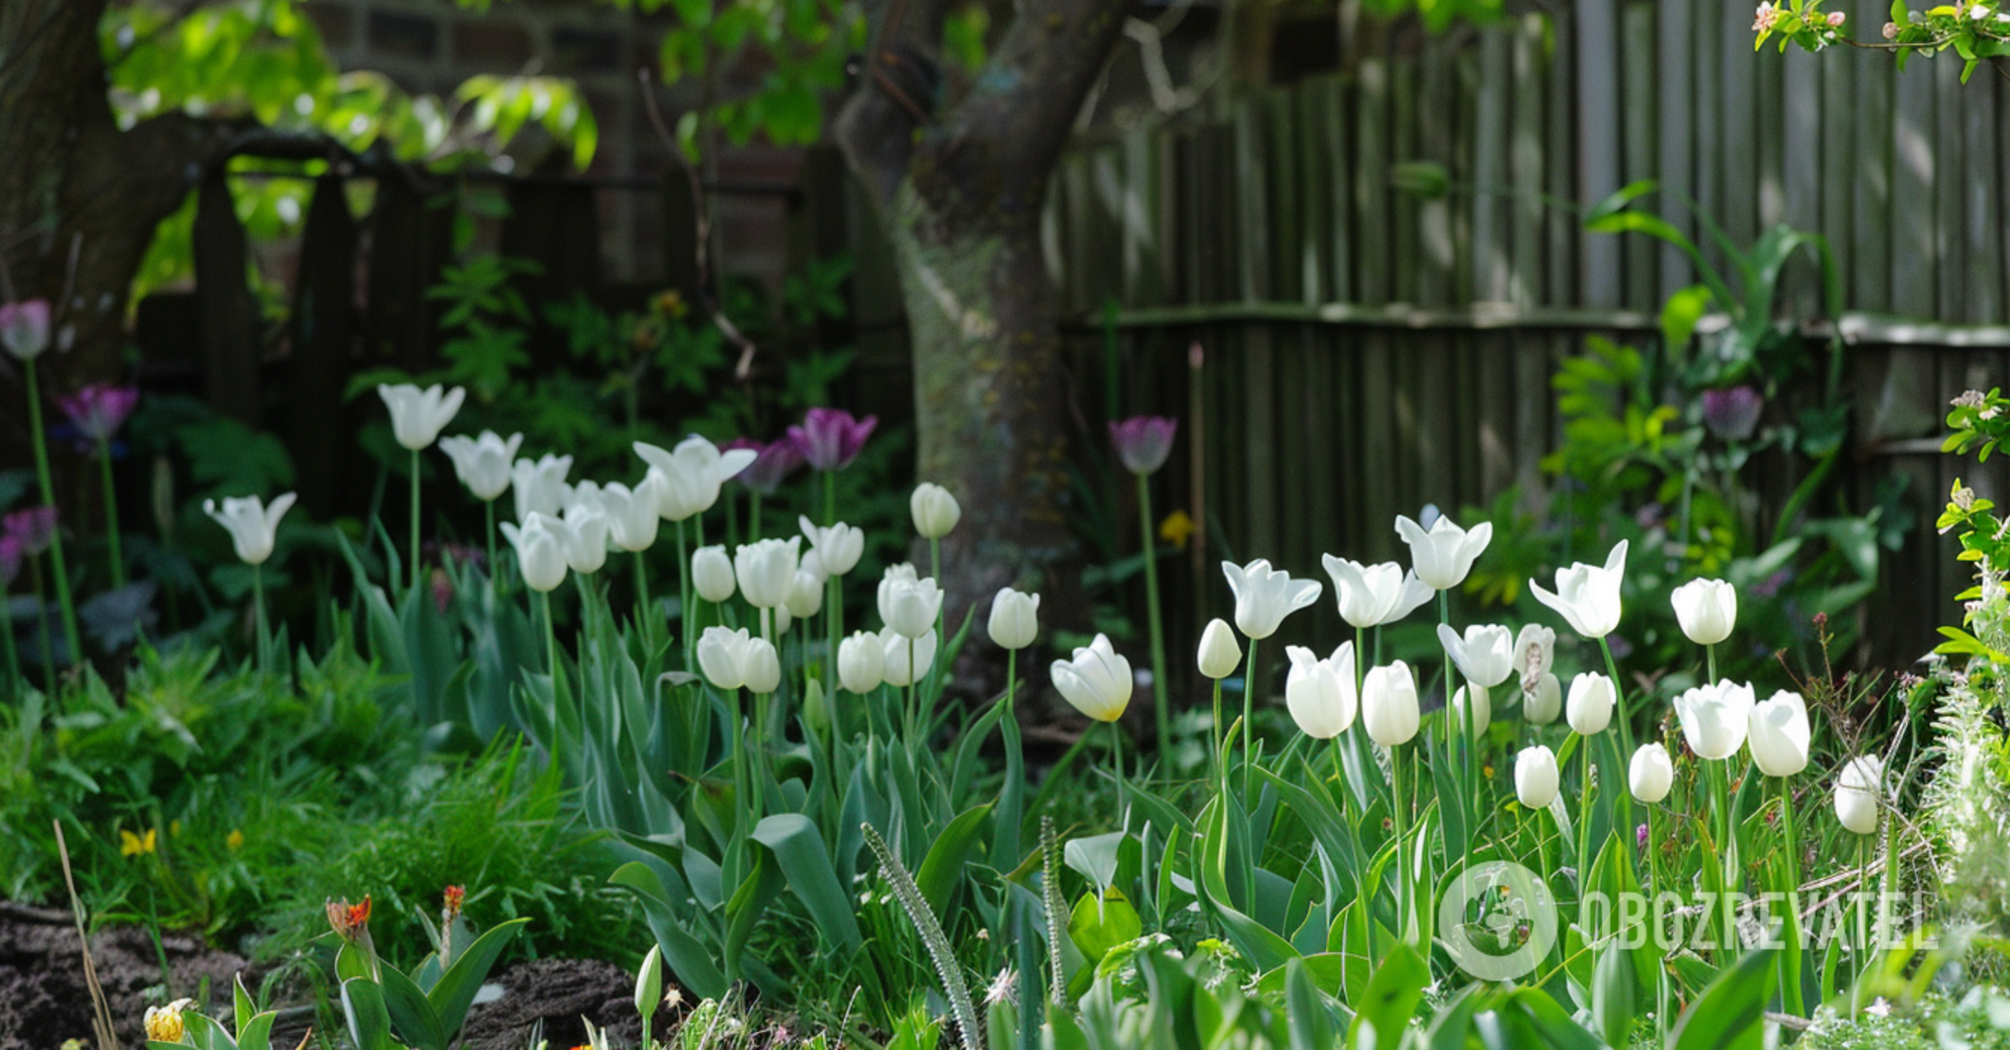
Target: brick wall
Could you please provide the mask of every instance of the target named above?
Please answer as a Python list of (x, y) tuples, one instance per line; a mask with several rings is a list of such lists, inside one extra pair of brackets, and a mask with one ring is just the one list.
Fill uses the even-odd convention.
[[(330, 55), (342, 69), (371, 69), (385, 73), (408, 90), (448, 96), (471, 75), (535, 72), (572, 78), (579, 83), (601, 131), (593, 173), (656, 179), (676, 163), (650, 127), (636, 70), (653, 67), (667, 12), (646, 17), (590, 0), (497, 0), (487, 12), (463, 9), (451, 0), (305, 0), (304, 9), (320, 26)], [(602, 190), (599, 211), (606, 274), (614, 281), (659, 281), (664, 273), (657, 191), (646, 188)], [(785, 203), (775, 198), (724, 196), (717, 203), (719, 245), (727, 273), (749, 275), (778, 288), (785, 263)], [(725, 151), (719, 159), (718, 177), (725, 182), (793, 183), (800, 164), (799, 151), (753, 146)], [(688, 90), (659, 89), (659, 101), (671, 126), (693, 99)]]

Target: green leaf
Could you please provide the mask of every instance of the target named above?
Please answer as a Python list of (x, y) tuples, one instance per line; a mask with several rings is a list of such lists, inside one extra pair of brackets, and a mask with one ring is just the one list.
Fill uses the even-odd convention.
[(1332, 1012), (1310, 976), (1304, 960), (1294, 959), (1285, 964), (1286, 998), (1291, 1050), (1330, 1050), (1336, 1042)]
[(381, 985), (385, 1006), (395, 1031), (408, 1044), (420, 1050), (446, 1050), (449, 1033), (442, 1026), (441, 1020), (424, 992), (408, 977), (394, 968), (385, 965)]
[(1670, 1050), (1756, 1050), (1763, 1045), (1763, 1010), (1773, 991), (1777, 948), (1766, 948), (1751, 951), (1721, 973), (1683, 1014), (1670, 1037)]
[(488, 930), (458, 956), (426, 996), (445, 1031), (451, 1034), (459, 1030), (481, 984), (508, 942), (529, 919), (521, 918), (506, 922)]
[(950, 914), (948, 910), (955, 890), (963, 875), (968, 856), (977, 843), (984, 819), (991, 813), (992, 804), (984, 803), (970, 808), (950, 822), (936, 837), (916, 875), (916, 883), (933, 912), (946, 923)]
[(1699, 284), (1682, 289), (1671, 295), (1664, 305), (1660, 315), (1660, 324), (1665, 346), (1670, 354), (1682, 354), (1691, 340), (1696, 325), (1707, 311), (1713, 300), (1709, 288)]
[(730, 987), (714, 957), (687, 929), (688, 920), (674, 908), (657, 872), (641, 861), (632, 861), (615, 870), (609, 881), (634, 893), (642, 903), (646, 920), (677, 980), (701, 998), (717, 999), (725, 996)]
[(861, 940), (850, 897), (839, 882), (824, 841), (815, 823), (801, 813), (781, 813), (764, 817), (752, 832), (751, 838), (773, 852), (790, 887), (808, 908), (820, 931), (831, 943), (855, 952)]
[(366, 978), (351, 978), (342, 982), (341, 991), (342, 1006), (351, 1038), (357, 1050), (396, 1050), (391, 1034), (391, 1027), (382, 992), (378, 985)]
[(1112, 948), (1142, 936), (1142, 924), (1138, 914), (1121, 892), (1109, 888), (1100, 897), (1092, 893), (1083, 895), (1072, 910), (1068, 926), (1070, 938), (1081, 951), (1092, 967)]
[(1364, 1044), (1364, 1037), (1372, 1038), (1374, 1047), (1398, 1048), (1406, 1028), (1422, 997), (1423, 989), (1431, 980), (1428, 966), (1412, 945), (1403, 943), (1396, 946), (1371, 977), (1364, 997), (1356, 1004), (1357, 1012), (1348, 1034), (1348, 1045)]

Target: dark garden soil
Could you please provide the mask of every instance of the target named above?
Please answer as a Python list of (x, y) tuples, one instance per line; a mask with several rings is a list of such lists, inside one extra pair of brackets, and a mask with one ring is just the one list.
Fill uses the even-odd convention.
[[(474, 1007), (463, 1033), (469, 1050), (522, 1050), (535, 1030), (557, 1049), (585, 1043), (584, 1019), (609, 1028), (619, 1041), (632, 1045), (640, 1035), (633, 1002), (633, 978), (614, 964), (591, 960), (539, 960), (514, 964), (491, 976), (505, 991), (499, 1000)], [(57, 1050), (69, 1038), (93, 1047), (92, 1008), (75, 927), (0, 917), (0, 1050)], [(125, 927), (101, 931), (92, 936), (92, 957), (111, 1010), (115, 1034), (123, 1047), (144, 1046), (142, 1023), (147, 1006), (160, 1004), (161, 967), (152, 936), (144, 929)], [(246, 958), (206, 946), (196, 937), (167, 933), (160, 940), (176, 995), (192, 995), (206, 977), (215, 1003), (210, 1016), (227, 1016), (234, 975), (246, 971), (248, 984), (256, 985)], [(308, 1023), (305, 1019), (276, 1030), (273, 1047), (288, 1050), (300, 1042)]]

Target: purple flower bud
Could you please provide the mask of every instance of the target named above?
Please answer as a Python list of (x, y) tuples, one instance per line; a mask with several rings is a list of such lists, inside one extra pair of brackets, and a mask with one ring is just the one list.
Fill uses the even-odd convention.
[(58, 517), (57, 509), (53, 504), (28, 508), (7, 514), (0, 526), (6, 536), (14, 538), (19, 545), (21, 554), (26, 557), (37, 556), (50, 546), (56, 530)]
[(140, 392), (134, 387), (122, 387), (105, 384), (93, 384), (59, 400), (60, 408), (82, 437), (94, 444), (109, 441), (123, 425), (135, 406)]
[(746, 438), (734, 439), (725, 448), (751, 448), (757, 451), (756, 460), (734, 477), (742, 484), (764, 496), (773, 494), (786, 477), (805, 463), (806, 456), (793, 439), (785, 437), (764, 445)]
[(1756, 428), (1764, 403), (1757, 391), (1749, 386), (1739, 386), (1727, 389), (1706, 391), (1703, 396), (1704, 420), (1706, 426), (1714, 436), (1725, 441), (1744, 441), (1751, 438)]
[(1637, 848), (1645, 848), (1649, 840), (1649, 830), (1648, 825), (1643, 823), (1637, 826), (1636, 833), (1636, 838)]
[(1110, 422), (1109, 427), (1111, 440), (1127, 470), (1138, 475), (1149, 475), (1159, 470), (1167, 460), (1178, 425), (1177, 420), (1168, 417), (1137, 416), (1118, 422)]
[(860, 421), (844, 410), (820, 407), (809, 409), (802, 425), (788, 428), (788, 436), (810, 466), (818, 470), (839, 470), (848, 466), (856, 459), (877, 423), (876, 416), (868, 416)]

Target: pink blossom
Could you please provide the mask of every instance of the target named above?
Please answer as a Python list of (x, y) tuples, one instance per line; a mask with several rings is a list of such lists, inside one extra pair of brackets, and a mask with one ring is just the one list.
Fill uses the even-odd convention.
[(820, 407), (809, 409), (802, 425), (788, 428), (788, 437), (802, 453), (810, 466), (818, 470), (838, 470), (847, 467), (856, 459), (877, 423), (876, 416), (868, 416), (860, 421), (844, 410)]
[(1845, 13), (1840, 11), (1827, 13), (1826, 22), (1829, 27), (1840, 27), (1845, 21)]
[(49, 547), (53, 540), (58, 520), (57, 508), (51, 504), (23, 509), (7, 514), (0, 526), (6, 536), (14, 538), (20, 546), (22, 555), (29, 557), (37, 556)]
[(1757, 7), (1755, 21), (1752, 28), (1757, 32), (1769, 32), (1774, 26), (1780, 13), (1779, 9), (1772, 3), (1762, 3)]
[(108, 442), (123, 425), (136, 404), (139, 394), (136, 388), (92, 383), (74, 394), (60, 399), (59, 404), (62, 411), (83, 437), (94, 443)]
[(1898, 28), (1896, 24), (1891, 22), (1887, 22), (1882, 29), (1882, 34), (1885, 40), (1894, 40), (1898, 34)]

